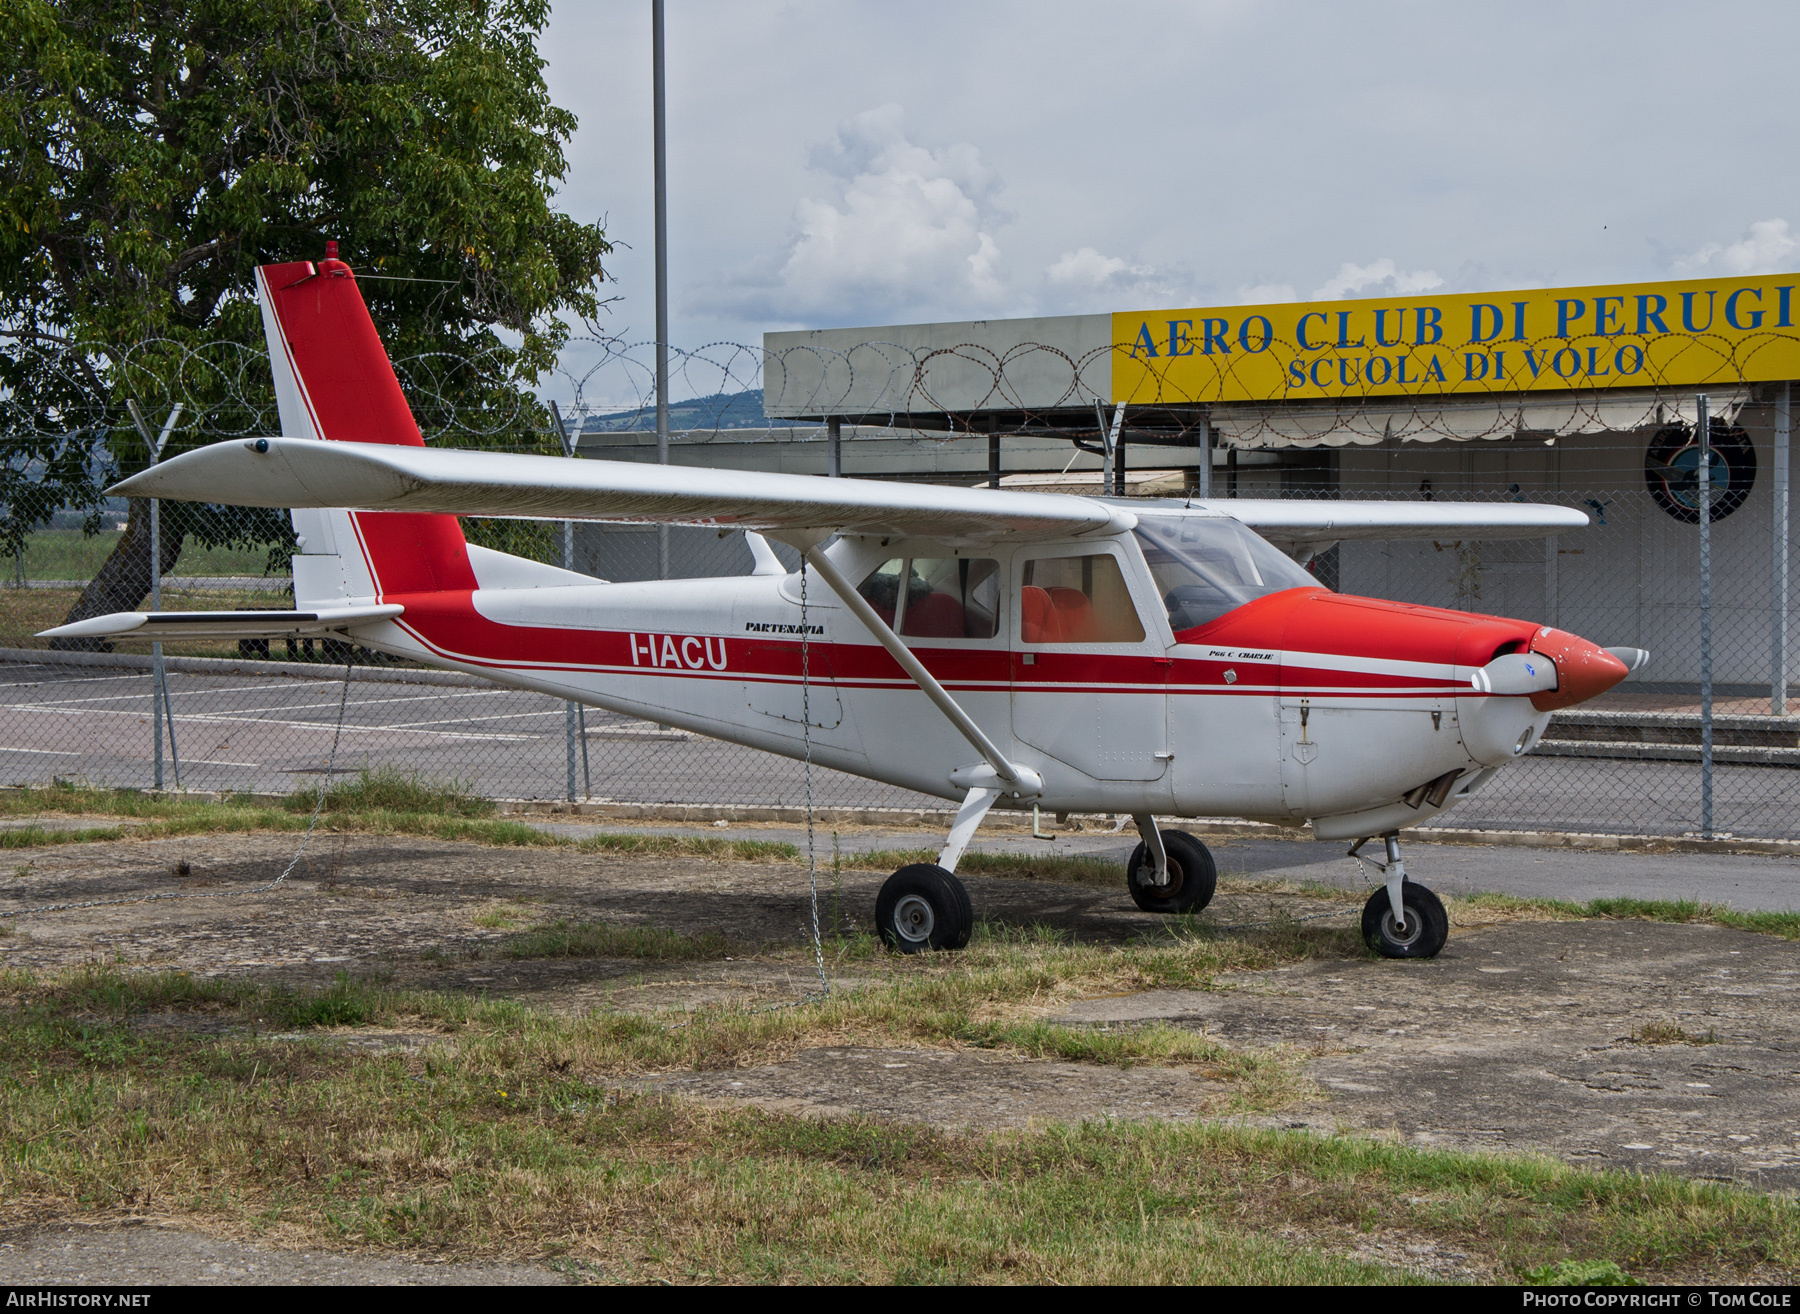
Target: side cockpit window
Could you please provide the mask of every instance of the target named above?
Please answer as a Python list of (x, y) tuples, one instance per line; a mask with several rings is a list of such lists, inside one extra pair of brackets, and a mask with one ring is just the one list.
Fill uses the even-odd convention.
[(955, 558), (942, 559), (893, 559), (883, 563), (864, 580), (858, 591), (898, 634), (905, 637), (991, 639), (996, 635), (1000, 587), (999, 562), (993, 559)]
[(1021, 586), (1021, 640), (1025, 643), (1141, 642), (1146, 635), (1116, 559), (1108, 553), (1091, 555), (1032, 559), (1025, 563)]
[(1141, 516), (1135, 532), (1168, 613), (1171, 628), (1176, 634), (1197, 628), (1258, 597), (1298, 587), (1322, 588), (1316, 577), (1240, 523), (1227, 517), (1173, 516)]

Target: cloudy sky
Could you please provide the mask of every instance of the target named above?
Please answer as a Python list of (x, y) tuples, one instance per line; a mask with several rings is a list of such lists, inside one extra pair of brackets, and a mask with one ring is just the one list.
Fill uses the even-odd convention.
[[(667, 0), (672, 341), (758, 343), (763, 331), (1322, 297), (1512, 288), (1800, 269), (1800, 201), (1788, 56), (1800, 34), (1800, 7), (1760, 3), (1260, 3), (1068, 3), (1063, 0)], [(561, 206), (581, 219), (603, 219), (619, 249), (610, 329), (634, 340), (653, 336), (650, 0), (562, 1), (542, 41), (553, 97), (581, 117)]]

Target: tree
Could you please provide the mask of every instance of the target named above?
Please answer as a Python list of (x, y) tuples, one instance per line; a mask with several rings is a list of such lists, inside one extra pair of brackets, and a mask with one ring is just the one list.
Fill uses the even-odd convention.
[[(273, 429), (273, 409), (252, 278), (256, 264), (320, 257), (329, 238), (357, 269), (372, 314), (392, 354), (429, 370), (430, 385), (413, 396), (427, 435), (459, 415), (461, 435), (500, 441), (543, 432), (546, 420), (527, 388), (555, 359), (571, 314), (590, 321), (598, 312), (608, 245), (600, 226), (582, 224), (552, 207), (575, 117), (550, 102), (535, 44), (549, 11), (546, 0), (0, 0), (0, 254), (0, 333), (15, 346), (0, 356), (0, 381), (16, 438), (8, 467), (33, 479), (110, 460), (109, 476), (140, 469), (149, 456), (122, 403), (136, 397), (155, 421), (179, 398), (190, 405), (170, 452), (219, 436)], [(281, 541), (286, 518), (220, 508), (165, 520), (208, 541)], [(149, 589), (147, 552), (140, 563), (110, 562), (69, 619), (137, 605)], [(75, 478), (67, 490), (8, 500), (0, 534), (52, 496), (85, 510)]]

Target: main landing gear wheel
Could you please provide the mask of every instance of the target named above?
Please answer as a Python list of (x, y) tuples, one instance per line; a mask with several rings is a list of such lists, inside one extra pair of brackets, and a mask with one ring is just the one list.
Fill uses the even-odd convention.
[(1215, 892), (1217, 876), (1215, 863), (1207, 847), (1186, 831), (1160, 830), (1168, 866), (1168, 884), (1154, 885), (1154, 859), (1142, 841), (1133, 852), (1127, 866), (1128, 883), (1132, 899), (1142, 911), (1157, 913), (1197, 913), (1208, 905)]
[(1396, 925), (1387, 888), (1381, 885), (1372, 893), (1363, 910), (1361, 928), (1364, 940), (1376, 953), (1389, 958), (1431, 958), (1445, 945), (1448, 929), (1447, 913), (1438, 897), (1426, 887), (1407, 881), (1402, 884), (1402, 904), (1405, 916), (1405, 926)]
[(966, 888), (951, 872), (932, 864), (914, 864), (899, 869), (882, 885), (875, 909), (880, 938), (890, 948), (906, 954), (938, 949), (959, 949), (967, 945), (973, 926), (972, 906)]

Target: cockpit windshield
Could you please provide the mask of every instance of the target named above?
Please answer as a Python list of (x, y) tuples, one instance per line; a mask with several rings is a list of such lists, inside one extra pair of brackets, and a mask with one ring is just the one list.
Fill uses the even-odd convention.
[(1136, 534), (1167, 610), (1171, 627), (1177, 634), (1200, 626), (1258, 597), (1297, 587), (1322, 587), (1318, 579), (1282, 552), (1237, 521), (1226, 517), (1140, 515)]

